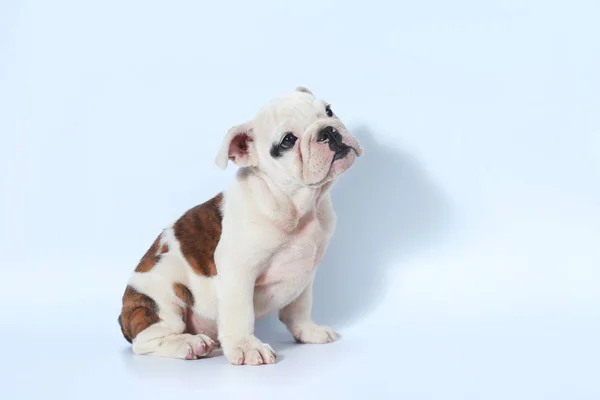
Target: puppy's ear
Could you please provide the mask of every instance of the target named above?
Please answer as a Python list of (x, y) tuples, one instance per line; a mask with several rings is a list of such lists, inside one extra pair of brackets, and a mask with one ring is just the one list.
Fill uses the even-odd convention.
[(310, 94), (314, 96), (314, 94), (307, 88), (302, 86), (298, 86), (296, 89), (296, 91), (302, 92)]
[(255, 147), (254, 136), (251, 123), (247, 123), (233, 127), (229, 130), (223, 139), (222, 144), (215, 161), (218, 166), (222, 169), (226, 169), (229, 159), (237, 165), (241, 167), (255, 166), (258, 164), (258, 160)]

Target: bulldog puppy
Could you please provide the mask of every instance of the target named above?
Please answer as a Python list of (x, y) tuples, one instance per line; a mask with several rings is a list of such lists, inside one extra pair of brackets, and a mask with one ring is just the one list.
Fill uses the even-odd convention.
[(275, 311), (296, 340), (302, 343), (329, 343), (339, 337), (330, 327), (317, 325), (311, 318), (313, 278), (334, 230), (335, 218), (329, 191), (334, 182), (363, 152), (359, 144), (333, 112), (329, 104), (316, 98), (308, 89), (299, 88), (288, 95), (270, 102), (260, 110), (253, 120), (229, 129), (216, 158), (217, 165), (225, 170), (229, 159), (240, 167), (233, 183), (222, 193), (204, 203), (189, 210), (159, 235), (137, 266), (124, 293), (119, 321), (123, 335), (130, 342), (135, 353), (185, 359), (202, 358), (220, 346), (227, 359), (234, 364), (260, 365), (275, 363), (276, 352), (254, 335), (255, 320)]

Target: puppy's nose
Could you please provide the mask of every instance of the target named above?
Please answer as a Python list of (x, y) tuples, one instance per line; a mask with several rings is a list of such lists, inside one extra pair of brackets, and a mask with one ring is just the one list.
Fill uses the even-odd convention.
[(331, 126), (327, 126), (319, 131), (317, 138), (317, 142), (323, 142), (328, 141), (329, 146), (332, 151), (336, 152), (347, 146), (342, 142), (342, 136), (336, 129)]

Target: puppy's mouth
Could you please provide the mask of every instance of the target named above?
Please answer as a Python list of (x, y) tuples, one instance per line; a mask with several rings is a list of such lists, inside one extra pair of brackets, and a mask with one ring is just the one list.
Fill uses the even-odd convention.
[(330, 166), (327, 173), (324, 178), (317, 182), (309, 184), (308, 186), (313, 187), (318, 187), (329, 181), (332, 178), (328, 175), (335, 161), (346, 158), (352, 150), (358, 158), (359, 154), (358, 151), (354, 147), (343, 144), (341, 148), (334, 152), (334, 156), (331, 161)]

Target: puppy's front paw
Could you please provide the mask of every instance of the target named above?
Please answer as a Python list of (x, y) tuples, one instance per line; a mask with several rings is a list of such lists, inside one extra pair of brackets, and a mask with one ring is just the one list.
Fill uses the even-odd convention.
[(253, 335), (245, 339), (236, 341), (229, 343), (221, 343), (225, 357), (234, 365), (251, 365), (274, 364), (277, 356), (275, 352), (270, 345), (263, 343)]
[(301, 325), (295, 327), (291, 330), (292, 334), (297, 342), (302, 343), (321, 344), (333, 342), (341, 336), (331, 328), (326, 326), (320, 326), (314, 323), (309, 324)]

